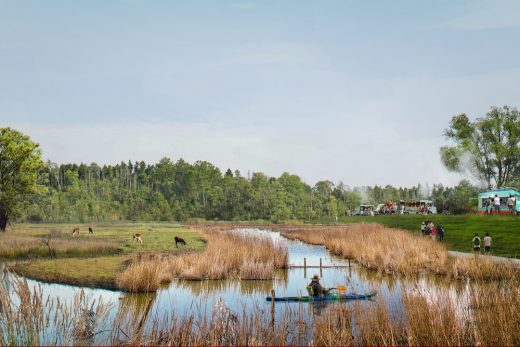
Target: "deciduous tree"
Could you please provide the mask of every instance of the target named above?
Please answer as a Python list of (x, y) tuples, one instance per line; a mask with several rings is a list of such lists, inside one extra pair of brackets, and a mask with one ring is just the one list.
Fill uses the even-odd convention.
[(445, 131), (446, 138), (452, 141), (454, 145), (441, 147), (440, 152), (442, 161), (449, 170), (462, 173), (467, 171), (490, 186), (494, 184), (498, 187), (508, 185), (519, 172), (520, 166), (520, 112), (515, 108), (505, 106), (501, 108), (493, 107), (486, 117), (479, 118), (472, 122), (465, 113), (452, 118), (450, 125)]
[(31, 196), (36, 194), (44, 189), (38, 182), (39, 172), (45, 165), (41, 157), (41, 153), (37, 143), (31, 141), (29, 137), (13, 129), (8, 128), (0, 128), (0, 230), (5, 231), (9, 218), (16, 215)]

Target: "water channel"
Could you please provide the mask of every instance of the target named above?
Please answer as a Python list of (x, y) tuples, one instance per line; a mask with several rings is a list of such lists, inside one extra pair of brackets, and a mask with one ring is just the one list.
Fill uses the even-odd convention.
[[(62, 301), (71, 301), (81, 290), (89, 301), (97, 300), (101, 297), (104, 303), (112, 304), (112, 309), (107, 321), (115, 318), (118, 312), (137, 310), (143, 310), (146, 305), (151, 305), (151, 315), (158, 317), (192, 315), (196, 317), (209, 316), (218, 301), (238, 316), (255, 309), (270, 314), (270, 304), (266, 299), (274, 288), (277, 297), (307, 295), (305, 288), (313, 274), (318, 274), (324, 287), (347, 286), (347, 292), (365, 293), (376, 289), (378, 297), (382, 297), (396, 315), (402, 314), (401, 307), (401, 293), (404, 288), (411, 285), (404, 280), (363, 269), (357, 264), (343, 259), (333, 256), (322, 246), (310, 245), (297, 241), (285, 239), (276, 232), (254, 229), (242, 229), (237, 232), (262, 233), (271, 237), (277, 242), (283, 242), (287, 245), (290, 265), (303, 265), (305, 257), (307, 266), (315, 266), (322, 262), (323, 268), (294, 268), (277, 271), (275, 280), (218, 280), (196, 281), (175, 280), (155, 293), (147, 294), (130, 294), (122, 292), (100, 289), (84, 288), (59, 284), (43, 283), (28, 279), (29, 287), (40, 290), (44, 297), (58, 298)], [(433, 276), (425, 276), (413, 281), (415, 289), (435, 295), (437, 288), (449, 286), (458, 298), (465, 287), (460, 283), (447, 283), (444, 279)], [(329, 303), (276, 303), (276, 317), (280, 317), (286, 310), (293, 310), (298, 306), (304, 305), (308, 308), (305, 320), (312, 320), (314, 315), (323, 315)], [(104, 334), (98, 334), (94, 344), (106, 343)], [(374, 305), (372, 300), (364, 300), (360, 305)], [(309, 342), (310, 335), (305, 337), (303, 343)], [(354, 302), (344, 302), (343, 305), (354, 305)], [(337, 268), (326, 266), (343, 266)], [(4, 282), (9, 281), (8, 277)]]

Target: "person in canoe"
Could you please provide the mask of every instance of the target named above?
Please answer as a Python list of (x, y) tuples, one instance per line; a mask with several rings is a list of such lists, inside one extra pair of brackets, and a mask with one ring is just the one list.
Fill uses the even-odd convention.
[(310, 295), (317, 296), (321, 296), (325, 294), (325, 295), (329, 293), (330, 289), (326, 289), (319, 283), (320, 279), (319, 277), (316, 273), (312, 278), (310, 284), (308, 285), (309, 293)]

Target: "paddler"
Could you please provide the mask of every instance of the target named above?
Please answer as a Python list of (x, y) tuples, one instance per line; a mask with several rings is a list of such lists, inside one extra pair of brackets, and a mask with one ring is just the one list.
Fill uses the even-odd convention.
[(313, 296), (321, 296), (324, 294), (329, 294), (327, 293), (331, 290), (330, 289), (326, 289), (319, 283), (320, 279), (318, 275), (316, 274), (314, 274), (309, 285), (310, 289), (311, 287), (312, 289)]

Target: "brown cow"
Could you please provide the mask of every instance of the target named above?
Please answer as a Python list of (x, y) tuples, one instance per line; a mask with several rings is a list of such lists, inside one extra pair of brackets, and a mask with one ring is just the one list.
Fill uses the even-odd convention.
[(89, 234), (93, 234), (93, 230), (92, 227), (90, 227), (88, 228)]
[(184, 239), (176, 236), (174, 237), (176, 246), (177, 248), (179, 243), (182, 245), (186, 245), (186, 243)]
[(142, 242), (142, 234), (140, 233), (135, 233), (133, 236), (133, 240), (135, 240), (141, 244), (142, 244), (143, 240)]
[(72, 234), (73, 236), (77, 234), (78, 236), (80, 231), (79, 227), (75, 227), (72, 232)]

